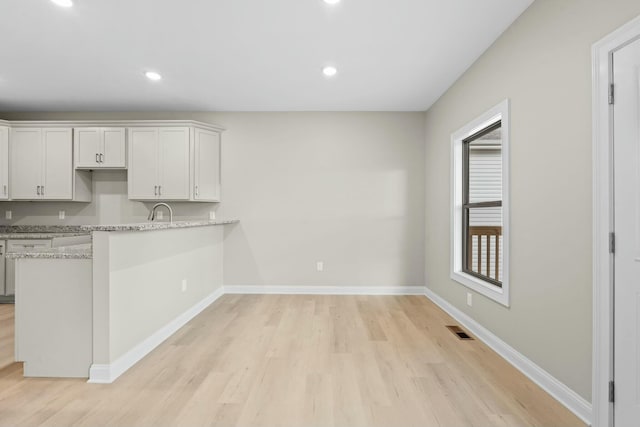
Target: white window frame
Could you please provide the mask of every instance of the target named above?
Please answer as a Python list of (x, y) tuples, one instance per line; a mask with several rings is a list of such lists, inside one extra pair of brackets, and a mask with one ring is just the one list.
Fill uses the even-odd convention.
[[(451, 240), (450, 275), (451, 279), (507, 307), (510, 305), (509, 294), (509, 239), (510, 233), (509, 222), (509, 183), (510, 179), (509, 166), (509, 147), (510, 143), (509, 100), (507, 99), (473, 120), (451, 135)], [(502, 211), (503, 223), (502, 227), (503, 249), (502, 288), (476, 277), (466, 273), (462, 270), (463, 256), (462, 230), (463, 178), (463, 141), (478, 132), (494, 124), (501, 120), (502, 148)]]

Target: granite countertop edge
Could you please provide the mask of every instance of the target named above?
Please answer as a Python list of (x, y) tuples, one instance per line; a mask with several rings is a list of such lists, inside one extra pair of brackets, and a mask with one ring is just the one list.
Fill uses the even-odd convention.
[(176, 221), (171, 223), (167, 222), (140, 223), (128, 224), (98, 225), (91, 225), (81, 226), (81, 230), (90, 231), (148, 231), (170, 229), (188, 228), (210, 226), (224, 225), (238, 223), (240, 220), (233, 220), (195, 221)]
[(11, 259), (92, 259), (93, 255), (91, 250), (77, 251), (58, 251), (42, 249), (32, 252), (15, 252), (6, 254), (6, 258)]

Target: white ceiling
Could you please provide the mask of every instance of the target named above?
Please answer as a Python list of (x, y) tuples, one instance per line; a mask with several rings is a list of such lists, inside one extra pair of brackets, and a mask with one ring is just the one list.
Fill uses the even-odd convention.
[[(72, 9), (59, 8), (49, 0), (0, 0), (2, 53), (0, 57), (0, 111), (51, 110), (65, 111), (90, 110), (98, 111), (119, 110), (286, 111), (420, 111), (428, 109), (437, 99), (534, 0), (345, 0), (332, 7), (319, 0), (75, 0)], [(321, 68), (329, 63), (338, 67), (338, 75), (330, 80), (322, 76)], [(161, 82), (152, 83), (143, 76), (144, 70), (158, 70), (164, 77)]]

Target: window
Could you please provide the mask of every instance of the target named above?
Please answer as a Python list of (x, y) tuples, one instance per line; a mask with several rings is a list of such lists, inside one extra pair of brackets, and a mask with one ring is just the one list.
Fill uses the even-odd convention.
[(458, 282), (504, 305), (509, 306), (508, 267), (508, 161), (509, 135), (508, 101), (504, 101), (452, 135), (452, 208), (451, 277)]

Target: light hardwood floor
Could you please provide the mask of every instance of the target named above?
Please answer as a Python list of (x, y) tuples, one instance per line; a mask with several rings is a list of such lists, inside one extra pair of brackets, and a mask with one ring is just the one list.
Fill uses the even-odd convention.
[(15, 364), (0, 370), (0, 426), (384, 426), (555, 426), (585, 426), (582, 422), (479, 341), (460, 341), (444, 326), (456, 323), (424, 296), (297, 296), (225, 295), (111, 385), (91, 385), (82, 380), (23, 379), (21, 364)]
[(12, 304), (0, 304), (0, 369), (14, 362), (14, 305)]

